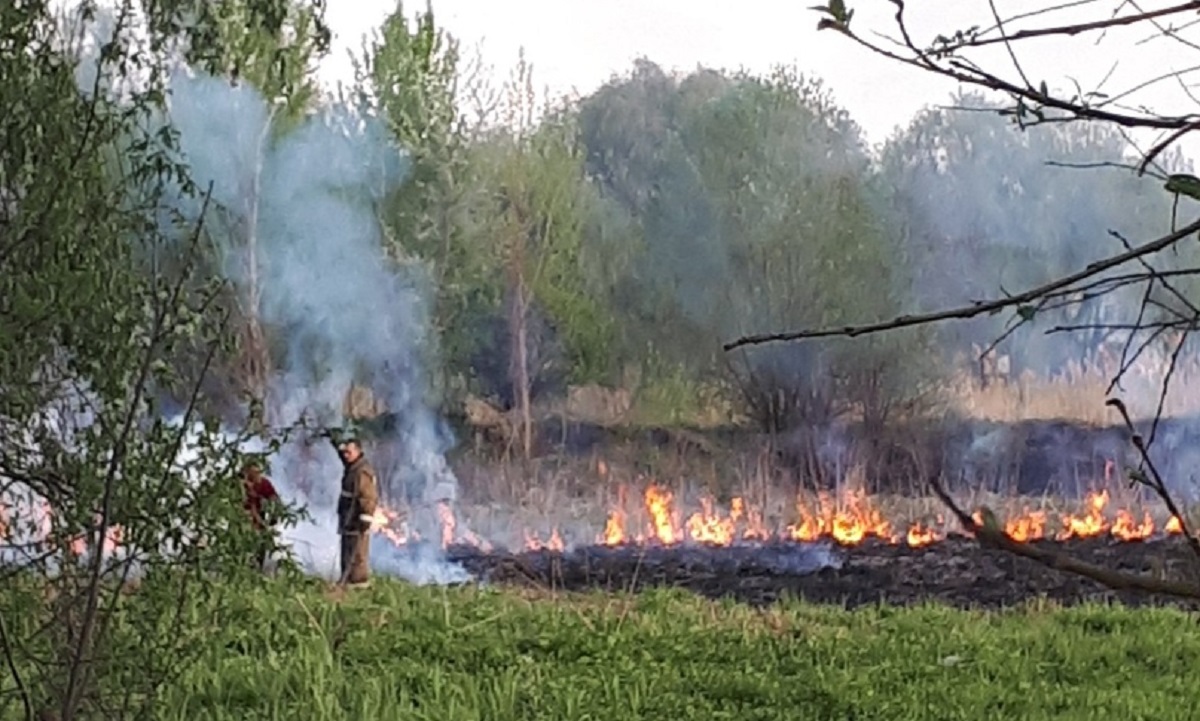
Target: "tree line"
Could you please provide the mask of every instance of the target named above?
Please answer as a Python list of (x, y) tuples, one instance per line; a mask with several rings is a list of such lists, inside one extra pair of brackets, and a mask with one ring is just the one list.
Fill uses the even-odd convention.
[[(287, 371), (327, 372), (333, 350), (300, 345), (297, 319), (264, 307), (294, 304), (269, 298), (272, 287), (298, 282), (278, 269), (285, 254), (337, 258), (350, 230), (331, 226), (325, 238), (292, 239), (295, 212), (266, 206), (283, 173), (307, 172), (276, 159), (283, 147), (314, 143), (304, 125), (315, 116), (371, 118), (387, 138), (362, 150), (360, 181), (337, 191), (362, 206), (353, 223), (371, 224), (382, 240), (382, 254), (368, 259), (402, 279), (409, 293), (359, 304), (406, 306), (410, 350), (432, 383), (434, 404), (454, 408), (466, 394), (483, 396), (503, 408), (523, 408), (579, 384), (623, 387), (659, 408), (662, 421), (681, 420), (697, 405), (715, 405), (771, 431), (852, 414), (872, 425), (921, 410), (974, 351), (1009, 332), (1009, 316), (861, 339), (756, 346), (726, 354), (721, 344), (741, 335), (872, 322), (1032, 286), (1101, 257), (1125, 238), (1156, 232), (1172, 223), (1171, 197), (1154, 181), (1120, 167), (1132, 148), (1111, 125), (1056, 124), (1025, 133), (993, 99), (967, 92), (923, 111), (876, 148), (820, 80), (783, 67), (763, 75), (705, 69), (679, 76), (643, 59), (584, 98), (540, 97), (532, 70), (522, 62), (507, 83), (490, 80), (429, 12), (407, 13), (401, 5), (355, 54), (355, 81), (332, 91), (317, 84), (314, 72), (329, 43), (317, 6), (281, 0), (264, 24), (251, 2), (225, 2), (197, 10), (186, 39), (177, 31), (150, 49), (226, 85), (248, 88), (265, 100), (265, 109), (231, 109), (233, 146), (187, 146), (188, 125), (206, 125), (204, 100), (184, 101), (177, 86), (174, 107), (157, 111), (164, 132), (181, 131), (185, 143), (179, 169), (218, 166), (192, 262), (230, 282), (212, 300), (229, 318), (218, 353), (207, 341), (182, 343), (172, 360), (189, 378), (204, 370), (206, 395), (229, 407), (266, 401), (271, 378)], [(1117, 340), (1125, 298), (1113, 293), (1046, 313), (1005, 339), (1014, 370), (1051, 374)], [(1158, 159), (1164, 174), (1188, 165), (1177, 152)], [(401, 169), (384, 170), (392, 146), (404, 153)], [(1045, 330), (1077, 330), (1070, 340), (1046, 336)], [(356, 279), (349, 265), (326, 270)]]
[[(442, 399), (452, 405), (464, 393), (483, 395), (508, 408), (562, 393), (568, 384), (623, 385), (677, 407), (697, 398), (718, 397), (768, 430), (803, 422), (822, 423), (851, 411), (873, 424), (922, 408), (966, 355), (1007, 332), (1011, 317), (865, 339), (759, 347), (727, 354), (720, 345), (736, 336), (802, 326), (850, 325), (955, 304), (1041, 283), (1113, 251), (1121, 239), (1160, 231), (1171, 223), (1171, 199), (1158, 182), (1120, 167), (1132, 149), (1113, 127), (1066, 124), (1025, 132), (989, 97), (965, 92), (920, 113), (879, 147), (869, 147), (860, 128), (819, 80), (785, 67), (764, 75), (703, 69), (677, 76), (644, 59), (584, 98), (540, 98), (531, 68), (521, 63), (511, 80), (497, 88), (472, 70), (459, 44), (426, 13), (407, 16), (401, 8), (363, 46), (354, 83), (336, 98), (296, 91), (312, 59), (238, 75), (271, 92), (281, 89), (300, 107), (342, 102), (381, 119), (395, 142), (411, 154), (407, 177), (373, 207), (391, 257), (419, 261), (428, 273), (431, 369)], [(1015, 369), (1053, 375), (1071, 361), (1084, 362), (1115, 335), (1124, 307), (1118, 294), (1047, 313), (1005, 341)], [(1188, 164), (1178, 153), (1158, 160), (1171, 173)], [(1083, 331), (1065, 340), (1044, 331), (1069, 325)]]

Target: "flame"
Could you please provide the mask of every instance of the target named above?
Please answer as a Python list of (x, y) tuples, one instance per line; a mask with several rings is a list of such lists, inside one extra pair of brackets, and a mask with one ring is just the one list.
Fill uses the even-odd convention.
[[(123, 528), (119, 525), (113, 525), (108, 528), (101, 543), (102, 555), (110, 555), (116, 551), (122, 543), (124, 534)], [(67, 547), (74, 556), (81, 556), (86, 553), (89, 540), (86, 534), (80, 534), (71, 539)]]
[(600, 540), (601, 544), (613, 546), (623, 544), (627, 538), (624, 530), (625, 526), (625, 513), (619, 509), (615, 509), (609, 516), (606, 522), (605, 528)]
[(889, 522), (884, 519), (878, 510), (869, 508), (864, 496), (851, 492), (844, 507), (840, 508), (830, 502), (827, 494), (819, 494), (816, 513), (812, 512), (802, 503), (798, 503), (797, 510), (802, 522), (787, 527), (787, 534), (793, 541), (814, 541), (824, 537), (829, 537), (844, 545), (858, 544), (871, 537), (894, 543), (897, 539)]
[[(684, 513), (671, 488), (649, 482), (632, 508), (626, 503), (627, 487), (618, 485), (618, 496), (595, 543), (606, 545), (643, 544), (671, 546), (686, 543), (726, 546), (741, 542), (794, 541), (805, 542), (829, 540), (848, 546), (870, 541), (914, 547), (930, 546), (961, 530), (949, 527), (943, 516), (925, 517), (899, 532), (863, 492), (850, 492), (836, 500), (826, 493), (818, 494), (815, 503), (798, 500), (792, 522), (774, 515), (769, 520), (762, 506), (740, 497), (730, 498), (726, 512), (711, 494), (698, 498), (699, 508), (682, 520)], [(1079, 513), (1050, 514), (1045, 511), (1026, 508), (1002, 521), (1006, 535), (1019, 542), (1107, 537), (1122, 541), (1140, 541), (1159, 534), (1172, 535), (1183, 533), (1181, 519), (1172, 516), (1160, 531), (1148, 510), (1136, 514), (1124, 508), (1109, 510), (1111, 498), (1107, 490), (1088, 493)], [(493, 550), (491, 544), (465, 527), (447, 500), (433, 504), (437, 525), (430, 538), (444, 549), (454, 545), (471, 545), (485, 552)], [(382, 506), (372, 515), (371, 532), (400, 547), (423, 539), (408, 525), (407, 514)], [(550, 524), (548, 536), (525, 529), (522, 544), (526, 550), (565, 551), (569, 544), (558, 526)], [(51, 509), (44, 501), (32, 512), (44, 538), (51, 533)], [(123, 528), (114, 525), (103, 541), (104, 553), (112, 553), (122, 544)], [(0, 538), (11, 529), (11, 509), (0, 503)], [(85, 552), (88, 540), (82, 536), (68, 540), (67, 549), (78, 556)], [(599, 460), (597, 466), (607, 476), (610, 470)], [(980, 524), (982, 515), (974, 513), (973, 518)]]
[(732, 508), (729, 516), (723, 517), (714, 512), (713, 498), (706, 497), (701, 499), (702, 511), (694, 514), (688, 519), (686, 526), (687, 535), (691, 539), (698, 542), (716, 545), (729, 545), (734, 539), (736, 522), (740, 508)]
[(648, 529), (652, 537), (656, 538), (665, 545), (672, 545), (682, 540), (682, 534), (674, 520), (675, 514), (672, 508), (673, 495), (670, 491), (657, 486), (651, 485), (645, 490), (645, 502), (646, 508), (650, 515), (650, 525)]
[(1047, 514), (1042, 511), (1031, 511), (1024, 509), (1021, 515), (1013, 519), (1006, 520), (1005, 531), (1008, 536), (1014, 540), (1022, 542), (1044, 538), (1047, 518)]
[(1105, 518), (1103, 512), (1109, 501), (1109, 495), (1107, 489), (1097, 493), (1089, 493), (1086, 504), (1088, 510), (1086, 514), (1078, 516), (1067, 514), (1062, 517), (1063, 528), (1055, 537), (1060, 540), (1066, 540), (1073, 537), (1082, 538), (1095, 537), (1109, 530), (1111, 526)]
[[(1114, 521), (1110, 523), (1105, 516), (1105, 509), (1109, 503), (1110, 497), (1107, 489), (1102, 491), (1089, 493), (1086, 503), (1087, 514), (1077, 516), (1068, 514), (1063, 516), (1062, 521), (1063, 528), (1055, 537), (1060, 540), (1094, 537), (1107, 534), (1125, 541), (1143, 540), (1155, 534), (1155, 523), (1148, 512), (1144, 512), (1141, 521), (1136, 520), (1132, 513), (1124, 509), (1117, 510)], [(1168, 534), (1173, 524), (1178, 527), (1177, 519), (1173, 518), (1166, 525)]]
[[(615, 506), (608, 516), (604, 531), (595, 539), (599, 543), (612, 546), (633, 542), (669, 545), (686, 542), (714, 545), (728, 545), (740, 541), (764, 541), (775, 539), (806, 542), (828, 539), (844, 545), (860, 544), (868, 540), (921, 547), (946, 539), (946, 521), (939, 515), (933, 524), (924, 520), (912, 523), (905, 533), (898, 533), (879, 510), (872, 507), (863, 493), (850, 493), (839, 503), (832, 502), (828, 494), (819, 494), (815, 508), (801, 501), (797, 503), (796, 512), (799, 520), (775, 532), (770, 531), (764, 521), (762, 509), (737, 496), (730, 500), (728, 514), (720, 513), (712, 496), (699, 499), (700, 508), (681, 525), (671, 490), (652, 484), (644, 491), (642, 512), (647, 519), (646, 532), (632, 537), (628, 530), (628, 510)], [(1005, 533), (1015, 541), (1026, 542), (1050, 538), (1062, 540), (1108, 536), (1124, 541), (1143, 540), (1156, 535), (1156, 524), (1147, 510), (1139, 517), (1124, 508), (1107, 515), (1110, 496), (1106, 490), (1086, 495), (1082, 512), (1062, 514), (1054, 518), (1046, 511), (1026, 508), (1004, 520)], [(1173, 518), (1165, 525), (1164, 534), (1180, 533), (1181, 523)], [(974, 521), (981, 523), (981, 516), (976, 512)]]
[(537, 534), (529, 531), (525, 531), (525, 548), (528, 550), (543, 550), (555, 552), (563, 552), (566, 548), (565, 543), (556, 526), (546, 541), (542, 541)]
[(906, 535), (906, 541), (909, 546), (914, 547), (921, 547), (930, 545), (940, 540), (940, 536), (934, 528), (929, 527), (918, 521), (911, 526)]

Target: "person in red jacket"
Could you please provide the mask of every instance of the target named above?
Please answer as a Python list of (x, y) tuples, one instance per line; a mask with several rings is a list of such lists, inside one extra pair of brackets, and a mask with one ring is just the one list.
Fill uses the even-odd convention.
[(271, 543), (267, 524), (263, 517), (264, 502), (275, 502), (279, 500), (278, 493), (269, 479), (262, 474), (261, 468), (255, 461), (245, 464), (242, 476), (244, 496), (244, 508), (250, 517), (253, 528), (261, 534), (261, 545), (255, 552), (252, 562), (261, 570), (265, 564), (270, 552)]

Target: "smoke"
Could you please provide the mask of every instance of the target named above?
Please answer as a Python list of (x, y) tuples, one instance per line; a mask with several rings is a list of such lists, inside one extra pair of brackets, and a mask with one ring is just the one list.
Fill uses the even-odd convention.
[[(330, 105), (286, 131), (279, 131), (281, 104), (269, 102), (250, 86), (236, 85), (199, 73), (179, 72), (171, 81), (170, 116), (193, 182), (211, 190), (210, 212), (204, 219), (222, 254), (225, 274), (244, 293), (258, 292), (260, 319), (283, 338), (283, 352), (272, 361), (282, 371), (270, 380), (271, 415), (283, 424), (295, 423), (304, 412), (329, 425), (343, 425), (343, 402), (351, 381), (370, 389), (397, 421), (381, 451), (395, 458), (386, 468), (376, 460), (385, 498), (408, 501), (419, 514), (436, 500), (455, 500), (458, 484), (443, 455), (451, 443), (425, 399), (426, 384), (421, 354), (427, 339), (427, 315), (419, 265), (392, 257), (384, 246), (374, 208), (402, 184), (410, 166), (406, 154), (391, 143), (385, 126), (345, 105)], [(342, 466), (327, 443), (311, 448), (300, 441), (284, 447), (273, 463), (272, 476), (288, 500), (305, 503), (315, 520), (293, 531), (287, 539), (312, 571), (327, 574), (336, 563), (335, 505)], [(374, 569), (418, 582), (457, 580), (463, 575), (433, 556), (399, 559), (373, 554)], [(183, 212), (197, 217), (200, 200), (181, 199)]]
[[(924, 311), (961, 305), (1035, 287), (1125, 249), (1116, 234), (1136, 244), (1170, 231), (1173, 221), (1172, 198), (1153, 177), (1137, 177), (1126, 165), (1135, 150), (1118, 130), (1101, 124), (1053, 123), (1022, 130), (996, 111), (1003, 106), (975, 92), (952, 96), (949, 105), (975, 110), (927, 110), (917, 115), (908, 127), (890, 139), (881, 156), (881, 174), (897, 212), (909, 225), (903, 250), (916, 260), (910, 295), (915, 308)], [(1043, 312), (999, 347), (1012, 357), (1014, 373), (1028, 369), (1040, 375), (1057, 375), (1105, 345), (1124, 342), (1124, 334), (1107, 332), (1099, 326), (1135, 323), (1142, 288), (1138, 287)], [(956, 351), (969, 350), (970, 343), (986, 345), (1003, 333), (1014, 314), (941, 327), (941, 339)], [(1182, 172), (1188, 163), (1176, 153), (1159, 159), (1168, 172)], [(1169, 268), (1177, 258), (1153, 258), (1161, 268)], [(1046, 335), (1055, 326), (1075, 328), (1072, 332)]]

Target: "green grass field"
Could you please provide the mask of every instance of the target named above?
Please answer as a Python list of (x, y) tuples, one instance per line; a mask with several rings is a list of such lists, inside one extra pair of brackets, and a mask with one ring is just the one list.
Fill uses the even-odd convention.
[(596, 721), (784, 720), (847, 719), (911, 721), (945, 719), (1187, 719), (1199, 717), (1200, 685), (1193, 674), (1200, 665), (1200, 628), (1193, 617), (1170, 610), (1122, 610), (1097, 607), (1062, 610), (1029, 608), (1002, 614), (965, 613), (934, 607), (846, 612), (797, 604), (765, 611), (704, 601), (680, 592), (661, 592), (632, 597), (595, 596), (555, 597), (471, 589), (414, 588), (384, 583), (338, 600), (317, 589), (277, 588), (247, 600), (244, 626), (212, 629), (211, 650), (161, 702), (161, 719), (350, 721), (424, 719), (443, 721)]

